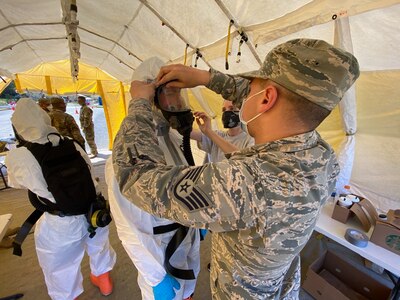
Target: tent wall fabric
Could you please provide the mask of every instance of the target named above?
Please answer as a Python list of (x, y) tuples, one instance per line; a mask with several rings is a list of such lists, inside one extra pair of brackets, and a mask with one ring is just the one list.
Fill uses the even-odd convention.
[(1, 77), (0, 82), (0, 93), (2, 93), (6, 87), (10, 84), (12, 80), (11, 78), (7, 78)]
[[(182, 63), (203, 69), (211, 67), (232, 74), (258, 69), (268, 51), (278, 44), (299, 37), (322, 39), (352, 52), (358, 58), (361, 69), (361, 76), (338, 109), (334, 110), (326, 121), (318, 128), (323, 137), (339, 152), (343, 171), (338, 186), (339, 190), (344, 183), (350, 184), (353, 192), (370, 199), (383, 211), (389, 208), (400, 208), (400, 156), (398, 152), (400, 140), (400, 93), (397, 87), (400, 77), (400, 0), (309, 0), (287, 1), (261, 0), (250, 1), (236, 0), (197, 0), (193, 1), (175, 0), (164, 1), (152, 0), (120, 0), (116, 1), (64, 0), (57, 1), (45, 0), (30, 1), (20, 0), (3, 0), (0, 9), (0, 75), (14, 78), (18, 89), (36, 89), (60, 94), (64, 92), (88, 92), (102, 95), (107, 122), (109, 128), (110, 146), (126, 110), (124, 102), (129, 99), (129, 81), (135, 68), (145, 59), (156, 55), (169, 63)], [(187, 93), (193, 109), (207, 111), (214, 119), (214, 124), (220, 124), (222, 98), (202, 88)], [(85, 69), (90, 66), (94, 68), (87, 75)], [(63, 63), (62, 71), (55, 71)]]
[[(400, 62), (390, 59), (397, 55), (400, 38), (396, 33), (400, 8), (400, 0), (344, 0), (340, 1), (328, 0), (309, 0), (276, 2), (272, 0), (245, 1), (213, 0), (192, 1), (174, 0), (167, 1), (147, 0), (137, 0), (99, 1), (82, 0), (77, 2), (77, 31), (79, 38), (79, 43), (70, 47), (68, 38), (70, 33), (69, 21), (65, 19), (65, 7), (74, 7), (72, 1), (62, 0), (61, 2), (48, 0), (29, 1), (19, 0), (2, 0), (0, 26), (0, 53), (1, 69), (11, 75), (34, 67), (41, 63), (69, 59), (74, 51), (73, 56), (80, 56), (79, 61), (97, 67), (123, 82), (128, 83), (134, 69), (144, 60), (152, 56), (158, 56), (164, 61), (183, 63), (186, 46), (189, 43), (187, 64), (195, 65), (196, 51), (201, 54), (197, 66), (206, 69), (210, 66), (224, 71), (227, 30), (230, 20), (234, 21), (231, 32), (229, 73), (237, 73), (258, 68), (266, 53), (278, 43), (298, 36), (320, 38), (332, 43), (335, 20), (349, 17), (354, 49), (363, 70), (399, 69)], [(249, 40), (241, 46), (241, 56), (240, 63), (235, 62), (241, 36), (245, 33)], [(383, 54), (378, 58), (377, 53)]]
[(129, 86), (124, 86), (121, 82), (99, 69), (83, 63), (79, 63), (79, 78), (76, 79), (70, 76), (70, 64), (69, 60), (64, 60), (48, 63), (43, 63), (29, 70), (22, 72), (16, 74), (15, 79), (17, 90), (21, 93), (27, 91), (41, 91), (49, 95), (59, 95), (77, 93), (99, 94), (102, 98), (106, 121), (108, 126), (109, 140), (110, 149), (111, 149), (113, 140), (126, 113), (124, 102), (125, 96), (125, 91), (129, 91)]

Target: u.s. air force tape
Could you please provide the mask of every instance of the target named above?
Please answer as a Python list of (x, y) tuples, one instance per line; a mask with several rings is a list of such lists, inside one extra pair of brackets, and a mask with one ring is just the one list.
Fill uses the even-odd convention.
[(345, 239), (352, 244), (358, 247), (364, 248), (365, 247), (368, 245), (368, 240), (369, 240), (367, 235), (360, 231), (355, 229), (349, 228), (348, 230), (347, 228), (345, 235)]

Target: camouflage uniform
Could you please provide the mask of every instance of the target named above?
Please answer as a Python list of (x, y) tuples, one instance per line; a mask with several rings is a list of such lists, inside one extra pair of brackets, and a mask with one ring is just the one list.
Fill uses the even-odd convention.
[(85, 104), (81, 107), (80, 112), (80, 114), (79, 118), (82, 130), (83, 130), (85, 137), (86, 140), (90, 148), (91, 152), (92, 155), (96, 155), (98, 154), (97, 149), (95, 142), (94, 125), (92, 119), (93, 111)]
[(126, 197), (136, 205), (156, 216), (174, 220), (184, 225), (210, 229), (213, 233), (212, 238), (212, 268), (211, 272), (212, 294), (215, 299), (284, 299), (282, 292), (288, 293), (293, 289), (298, 290), (300, 284), (299, 264), (295, 265), (291, 274), (286, 274), (293, 260), (304, 246), (313, 230), (321, 204), (325, 201), (334, 187), (335, 179), (339, 169), (331, 149), (319, 136), (315, 131), (274, 142), (257, 146), (234, 153), (229, 160), (200, 167), (166, 166), (155, 138), (150, 105), (147, 100), (132, 101), (129, 110), (129, 116), (125, 119), (115, 140), (114, 153), (114, 165), (121, 190)]
[(45, 111), (48, 113), (51, 111), (47, 108), (50, 106), (50, 100), (45, 98), (40, 98), (38, 101), (39, 106)]
[[(297, 299), (300, 285), (300, 264), (299, 253), (310, 237), (321, 207), (333, 190), (339, 169), (333, 150), (324, 142), (316, 131), (309, 132), (258, 145), (232, 153), (227, 160), (198, 167), (176, 166), (166, 166), (155, 136), (150, 103), (144, 99), (138, 99), (130, 103), (128, 115), (122, 123), (114, 144), (113, 154), (115, 174), (122, 193), (137, 206), (154, 215), (174, 220), (184, 225), (212, 230), (211, 288), (213, 299)], [(249, 80), (211, 70), (211, 77), (208, 87), (239, 106), (249, 91)]]
[(77, 141), (84, 149), (85, 147), (85, 143), (84, 139), (81, 134), (79, 128), (74, 119), (72, 116), (58, 109), (53, 109), (49, 114), (49, 115), (51, 119), (51, 125), (56, 128), (61, 135), (70, 137)]

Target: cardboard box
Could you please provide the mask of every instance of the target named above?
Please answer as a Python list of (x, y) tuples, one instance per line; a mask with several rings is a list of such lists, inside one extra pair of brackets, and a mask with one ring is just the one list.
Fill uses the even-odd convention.
[(370, 201), (366, 199), (362, 199), (359, 203), (354, 203), (352, 207), (351, 206), (351, 211), (353, 212), (365, 231), (367, 232), (370, 230), (371, 226), (375, 225), (378, 218), (378, 214), (375, 208)]
[(354, 215), (361, 225), (363, 229), (367, 232), (370, 230), (371, 226), (375, 225), (377, 218), (378, 220), (378, 215), (376, 210), (374, 206), (373, 206), (371, 202), (364, 198), (364, 199), (358, 196), (362, 201), (355, 203), (349, 208), (342, 207), (336, 202), (332, 215), (332, 218), (343, 223), (347, 223), (348, 219)]
[(339, 203), (337, 201), (334, 206), (334, 209), (332, 214), (332, 218), (336, 220), (345, 224), (348, 220), (352, 214), (352, 212), (350, 209), (350, 208), (343, 207), (337, 204)]
[(376, 274), (362, 265), (351, 264), (348, 260), (333, 252), (328, 250), (313, 263), (309, 267), (305, 280), (302, 287), (317, 300), (350, 300), (373, 299), (389, 299), (393, 286), (392, 282)]
[(373, 232), (371, 236), (370, 241), (388, 250), (400, 255), (400, 210), (389, 210), (387, 217), (387, 221), (383, 221), (379, 220), (377, 221)]

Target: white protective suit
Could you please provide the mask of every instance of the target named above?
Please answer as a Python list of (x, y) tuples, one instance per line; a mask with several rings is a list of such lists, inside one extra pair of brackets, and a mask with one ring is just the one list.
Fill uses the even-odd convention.
[[(86, 249), (90, 259), (90, 268), (93, 275), (98, 276), (111, 270), (116, 263), (116, 255), (109, 243), (108, 237), (109, 231), (108, 227), (98, 228), (94, 237), (90, 239), (87, 229), (89, 225), (84, 215), (59, 217), (45, 212), (37, 222), (34, 237), (39, 263), (43, 271), (49, 295), (52, 299), (63, 300), (76, 299), (83, 291), (82, 282), (83, 278), (79, 268)], [(38, 162), (26, 147), (20, 147), (9, 152), (6, 158), (9, 185), (16, 188), (26, 188), (38, 195), (55, 202), (53, 195), (47, 189), (47, 185)], [(50, 117), (32, 99), (20, 99), (17, 104), (16, 109), (11, 119), (13, 125), (20, 136), (27, 141), (43, 144), (50, 140), (54, 145), (58, 144), (59, 137), (53, 135), (47, 136), (51, 132), (59, 133), (51, 124)], [(90, 160), (82, 148), (76, 143), (77, 148), (91, 169)], [(97, 184), (92, 175), (93, 183)]]
[[(160, 283), (166, 275), (166, 271), (164, 267), (165, 250), (176, 230), (158, 235), (153, 234), (153, 227), (174, 223), (171, 221), (153, 216), (135, 206), (121, 194), (113, 171), (112, 158), (107, 159), (105, 175), (108, 188), (108, 192), (110, 207), (117, 229), (118, 235), (125, 249), (138, 271), (138, 284), (141, 290), (142, 298), (146, 300), (154, 299), (152, 287)], [(192, 269), (196, 277), (200, 270), (200, 235), (198, 229), (189, 228), (187, 235), (169, 261), (175, 268), (184, 269)], [(167, 164), (172, 165), (187, 164), (183, 154), (179, 147), (183, 138), (174, 130), (169, 131), (169, 125), (160, 113), (155, 112), (154, 117), (157, 129), (159, 144), (163, 151)], [(136, 69), (133, 80), (154, 80), (163, 63), (154, 57), (144, 62)], [(194, 291), (197, 280), (184, 280), (177, 278), (181, 286), (174, 299), (187, 299)]]

